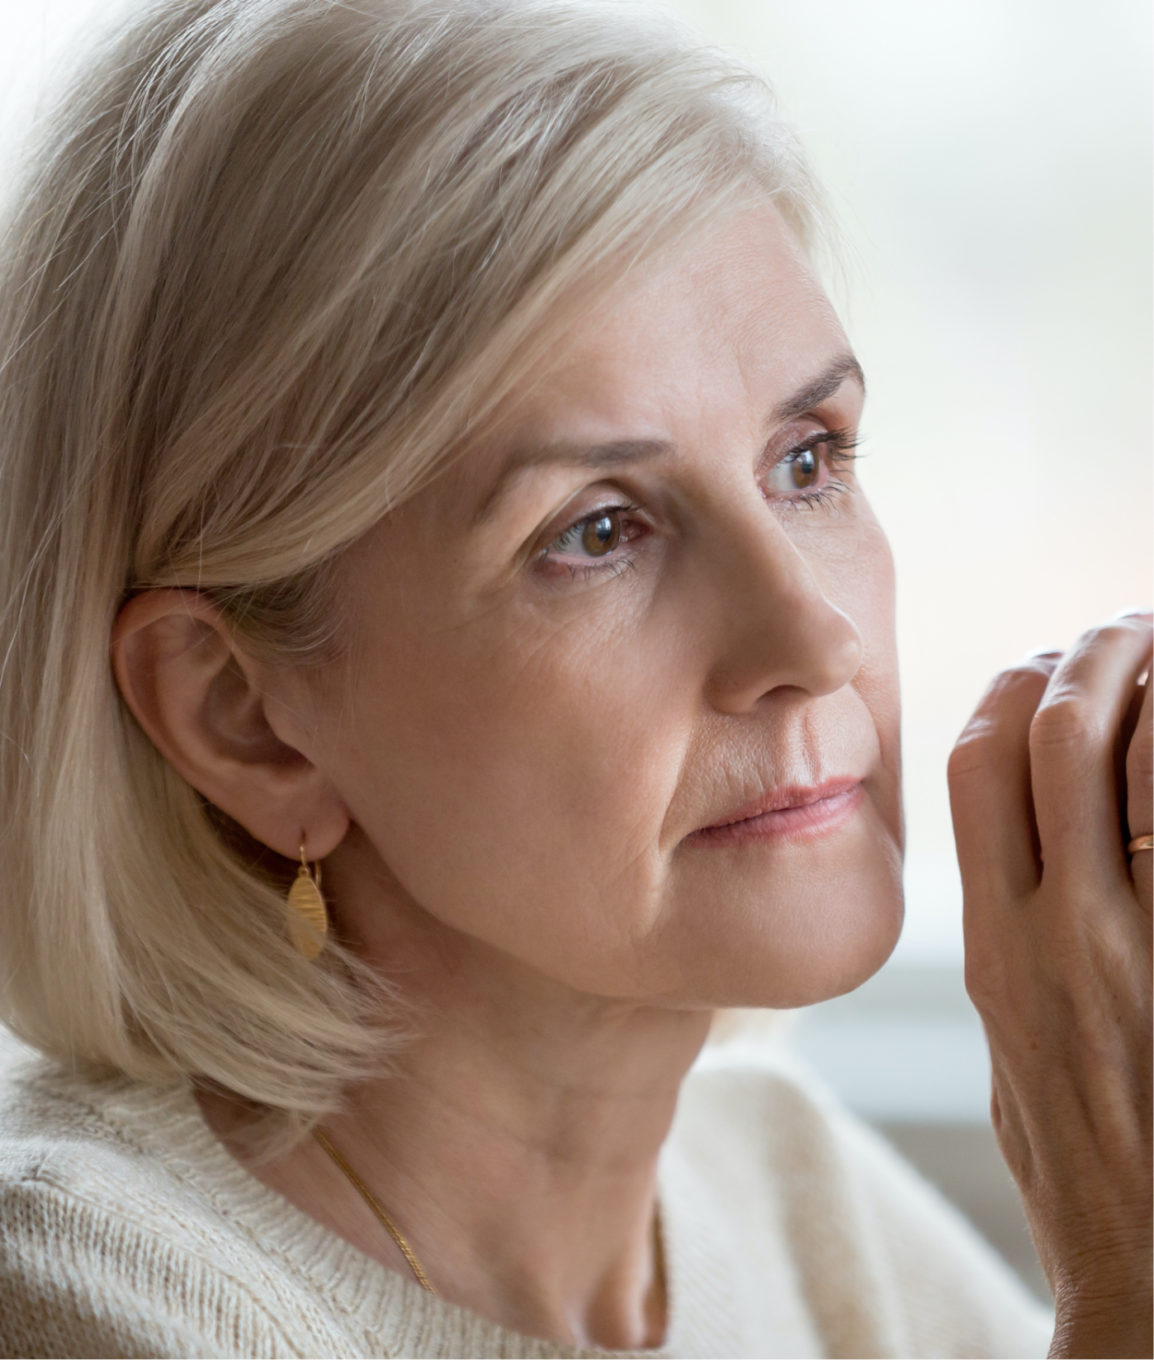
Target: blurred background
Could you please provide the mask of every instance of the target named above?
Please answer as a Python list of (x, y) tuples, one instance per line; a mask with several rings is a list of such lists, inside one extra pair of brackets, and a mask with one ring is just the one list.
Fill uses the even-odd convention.
[[(999, 1159), (988, 1120), (988, 1062), (981, 1028), (962, 987), (961, 899), (944, 780), (948, 751), (992, 673), (1038, 645), (1067, 646), (1082, 629), (1126, 606), (1152, 601), (1151, 8), (1147, 0), (665, 0), (707, 37), (768, 74), (830, 197), (845, 239), (847, 268), (829, 284), (869, 380), (863, 479), (892, 540), (898, 567), (908, 831), (907, 926), (890, 964), (859, 992), (804, 1012), (790, 1039), (855, 1109), (878, 1126), (964, 1209), (1034, 1288), (1045, 1292), (1012, 1182)], [(14, 153), (64, 55), (133, 0), (0, 0), (0, 183), (8, 183)]]

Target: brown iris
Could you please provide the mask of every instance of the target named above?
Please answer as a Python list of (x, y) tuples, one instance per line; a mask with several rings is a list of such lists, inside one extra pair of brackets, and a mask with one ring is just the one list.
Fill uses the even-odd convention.
[(807, 489), (813, 485), (817, 478), (819, 469), (819, 461), (813, 449), (802, 449), (793, 454), (789, 460), (790, 478), (794, 488), (800, 490)]
[(619, 517), (613, 513), (605, 512), (590, 517), (585, 523), (581, 536), (582, 549), (591, 557), (604, 556), (616, 547), (621, 537), (621, 525)]

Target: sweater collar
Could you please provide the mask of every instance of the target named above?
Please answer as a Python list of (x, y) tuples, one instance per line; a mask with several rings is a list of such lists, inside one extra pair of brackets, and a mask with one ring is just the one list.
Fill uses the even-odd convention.
[(437, 1341), (448, 1332), (458, 1354), (516, 1357), (663, 1357), (699, 1353), (692, 1318), (704, 1302), (715, 1346), (720, 1323), (728, 1314), (732, 1284), (724, 1265), (726, 1252), (714, 1209), (694, 1187), (672, 1134), (661, 1150), (657, 1171), (659, 1218), (667, 1279), (668, 1323), (664, 1345), (652, 1350), (566, 1349), (551, 1341), (514, 1332), (467, 1308), (426, 1292), (417, 1282), (371, 1258), (250, 1174), (229, 1152), (206, 1123), (189, 1083), (176, 1080), (159, 1085), (111, 1081), (100, 1102), (104, 1116), (246, 1237), (309, 1286), (315, 1308), (336, 1310), (347, 1328), (364, 1336), (367, 1354), (420, 1356), (443, 1353)]

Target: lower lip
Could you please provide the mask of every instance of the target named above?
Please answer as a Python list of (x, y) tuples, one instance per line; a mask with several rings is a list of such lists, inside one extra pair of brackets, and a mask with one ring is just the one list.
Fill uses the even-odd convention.
[(690, 844), (713, 847), (731, 846), (751, 842), (808, 840), (834, 831), (846, 823), (859, 808), (865, 797), (863, 784), (858, 784), (808, 804), (773, 810), (748, 819), (723, 826), (703, 829), (693, 833), (688, 839)]

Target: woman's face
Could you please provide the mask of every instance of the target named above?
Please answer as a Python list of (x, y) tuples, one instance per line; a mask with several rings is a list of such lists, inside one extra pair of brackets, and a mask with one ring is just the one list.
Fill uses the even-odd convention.
[[(341, 562), (352, 644), (339, 678), (340, 700), (317, 704), (309, 754), (336, 786), (354, 826), (325, 864), (338, 912), (364, 937), (419, 921), (447, 953), (492, 950), (580, 993), (677, 1005), (801, 1005), (847, 991), (873, 973), (891, 952), (901, 926), (899, 736), (891, 555), (847, 456), (864, 400), (857, 367), (838, 321), (774, 208), (748, 210), (645, 268), (572, 330), (510, 404), (495, 436), (355, 546)], [(764, 799), (802, 806), (751, 819), (751, 806)]]

